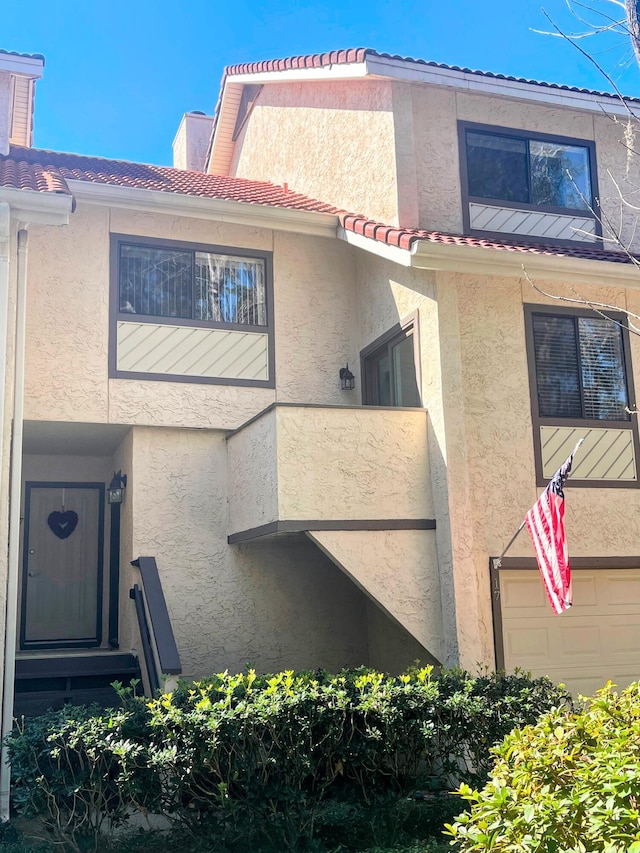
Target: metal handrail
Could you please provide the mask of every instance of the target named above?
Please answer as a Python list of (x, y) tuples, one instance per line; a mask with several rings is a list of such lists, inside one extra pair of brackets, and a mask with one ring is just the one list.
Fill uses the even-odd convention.
[(130, 563), (140, 570), (142, 585), (135, 584), (130, 591), (130, 598), (134, 601), (141, 639), (143, 655), (152, 694), (159, 690), (162, 675), (179, 675), (183, 672), (155, 558), (151, 557), (140, 557)]

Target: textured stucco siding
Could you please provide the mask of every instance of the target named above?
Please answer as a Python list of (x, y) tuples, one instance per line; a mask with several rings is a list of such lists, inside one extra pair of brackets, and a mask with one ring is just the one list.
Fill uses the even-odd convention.
[(236, 143), (230, 174), (280, 184), (287, 183), (291, 189), (351, 211), (363, 213), (372, 218), (395, 224), (398, 220), (398, 191), (395, 157), (392, 83), (381, 80), (314, 82), (313, 83), (269, 84), (263, 87)]
[[(442, 288), (457, 294), (459, 333), (459, 358), (463, 392), (459, 403), (465, 431), (460, 452), (465, 455), (470, 501), (468, 514), (455, 522), (466, 548), (457, 555), (474, 590), (472, 603), (479, 628), (478, 658), (490, 662), (492, 638), (488, 559), (501, 553), (539, 493), (535, 475), (529, 387), (524, 331), (523, 302), (552, 304), (524, 282), (513, 279), (442, 274)], [(640, 537), (640, 492), (636, 489), (573, 489), (569, 486), (566, 513), (567, 536), (572, 557), (619, 555), (637, 556)], [(602, 288), (582, 288), (555, 281), (546, 285), (553, 294), (584, 297), (635, 310), (639, 307), (636, 292)], [(525, 531), (509, 550), (509, 556), (533, 557), (533, 549)], [(636, 339), (632, 336), (633, 365), (637, 383), (640, 353)], [(461, 490), (460, 479), (449, 486)]]
[(421, 411), (283, 406), (267, 412), (228, 439), (230, 533), (248, 530), (276, 520), (313, 520), (420, 519), (433, 517), (427, 444), (427, 414)]
[[(67, 228), (36, 226), (30, 231), (26, 415), (30, 419), (233, 429), (276, 400), (333, 403), (345, 402), (338, 376), (340, 366), (358, 361), (355, 328), (355, 263), (352, 249), (339, 241), (273, 232), (264, 229), (119, 210), (80, 204)], [(109, 232), (269, 251), (274, 252), (276, 390), (180, 382), (108, 378), (109, 290)]]
[[(461, 653), (464, 665), (472, 667), (477, 663), (474, 614), (475, 606), (469, 607), (475, 601), (473, 567), (467, 559), (462, 577), (456, 582), (454, 572), (460, 565), (459, 559), (454, 563), (454, 551), (464, 555), (466, 547), (464, 539), (452, 540), (452, 513), (464, 517), (469, 511), (467, 489), (450, 500), (449, 475), (450, 460), (463, 429), (459, 396), (460, 378), (455, 359), (459, 349), (455, 336), (457, 308), (445, 292), (440, 292), (435, 273), (402, 268), (388, 261), (362, 254), (358, 259), (358, 287), (359, 346), (363, 348), (411, 315), (417, 315), (417, 330), (419, 338), (420, 386), (422, 402), (428, 413), (427, 443), (430, 475), (430, 485), (436, 522), (436, 538), (440, 579), (440, 601), (442, 613), (443, 661), (452, 664), (459, 663)], [(471, 634), (468, 640), (460, 638), (468, 628)], [(461, 651), (462, 645), (469, 650), (469, 659)], [(456, 606), (456, 594), (463, 596), (460, 605)], [(464, 457), (456, 459), (464, 471)], [(453, 333), (453, 340), (445, 337)]]
[(426, 438), (428, 416), (423, 412), (353, 409), (287, 408), (277, 408), (277, 440), (279, 511), (281, 519), (412, 519), (433, 517)]
[(229, 485), (229, 534), (251, 529), (278, 520), (279, 516), (278, 495), (278, 460), (277, 411), (272, 409), (230, 437), (227, 442)]
[(435, 534), (431, 531), (406, 530), (400, 531), (315, 531), (307, 534), (363, 591), (438, 660), (442, 661), (442, 625)]
[(300, 539), (259, 542), (237, 546), (228, 546), (227, 465), (224, 434), (218, 432), (133, 428), (133, 521), (132, 552), (156, 557), (186, 677), (192, 677), (223, 669), (240, 670), (249, 662), (264, 671), (285, 667), (299, 668), (325, 666), (331, 669), (357, 665), (368, 659), (366, 597), (311, 543)]
[[(468, 121), (526, 131), (571, 137), (595, 141), (600, 202), (606, 224), (604, 234), (610, 236), (611, 231), (621, 234), (624, 242), (631, 241), (635, 247), (640, 246), (636, 225), (637, 214), (621, 202), (619, 188), (623, 196), (632, 201), (640, 178), (640, 159), (629, 151), (634, 148), (633, 134), (624, 121), (616, 121), (601, 114), (505, 98), (458, 91), (445, 88), (406, 84), (412, 93), (414, 141), (417, 182), (418, 225), (423, 228), (461, 233), (462, 229), (462, 206), (457, 121)], [(398, 170), (402, 161), (402, 150), (398, 148)], [(396, 114), (396, 122), (407, 120)]]

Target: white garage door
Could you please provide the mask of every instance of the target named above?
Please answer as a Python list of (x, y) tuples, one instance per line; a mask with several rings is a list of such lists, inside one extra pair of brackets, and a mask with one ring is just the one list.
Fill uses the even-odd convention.
[(553, 615), (549, 603), (537, 570), (500, 570), (500, 582), (505, 670), (512, 671), (516, 666), (538, 676), (547, 675), (556, 682), (564, 682), (573, 694), (591, 695), (610, 679), (621, 688), (640, 678), (640, 569), (626, 569), (572, 570), (574, 606), (560, 616)]

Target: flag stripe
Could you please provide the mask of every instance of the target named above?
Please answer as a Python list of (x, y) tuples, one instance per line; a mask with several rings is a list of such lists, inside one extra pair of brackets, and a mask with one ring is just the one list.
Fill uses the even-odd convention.
[(569, 475), (575, 449), (551, 480), (547, 487), (526, 516), (525, 521), (531, 537), (542, 578), (550, 604), (554, 612), (558, 615), (572, 605), (571, 575), (564, 520), (565, 512), (563, 487)]

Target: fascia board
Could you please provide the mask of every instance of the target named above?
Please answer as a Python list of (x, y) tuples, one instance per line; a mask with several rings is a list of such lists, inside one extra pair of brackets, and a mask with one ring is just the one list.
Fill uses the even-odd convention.
[(25, 223), (52, 225), (65, 225), (69, 223), (69, 218), (73, 208), (73, 198), (69, 195), (57, 193), (48, 193), (31, 190), (0, 187), (0, 202), (6, 202), (10, 205), (12, 219)]
[(351, 63), (337, 63), (325, 66), (249, 73), (231, 74), (227, 76), (225, 83), (248, 84), (284, 83), (295, 82), (362, 78), (368, 76), (369, 72), (367, 62), (355, 62)]
[(633, 288), (640, 288), (640, 270), (633, 264), (521, 252), (515, 253), (504, 250), (446, 244), (436, 244), (425, 241), (416, 241), (411, 248), (412, 264), (414, 268), (496, 276), (521, 277), (525, 270), (533, 278), (584, 284), (594, 284)]
[(224, 200), (176, 194), (172, 193), (71, 180), (66, 181), (78, 201), (89, 203), (134, 209), (139, 211), (189, 217), (312, 235), (324, 237), (334, 237), (338, 220), (337, 215)]
[(0, 54), (0, 71), (11, 72), (9, 73), (24, 75), (37, 80), (43, 76), (43, 72), (44, 62), (40, 59), (30, 57), (8, 54)]
[(586, 110), (604, 115), (611, 114), (628, 116), (629, 112), (640, 114), (640, 104), (629, 103), (625, 104), (615, 98), (604, 98), (585, 93), (547, 87), (533, 83), (522, 83), (458, 71), (386, 58), (368, 57), (366, 61), (368, 75), (373, 76), (450, 87), (483, 94), (551, 104), (577, 110)]

